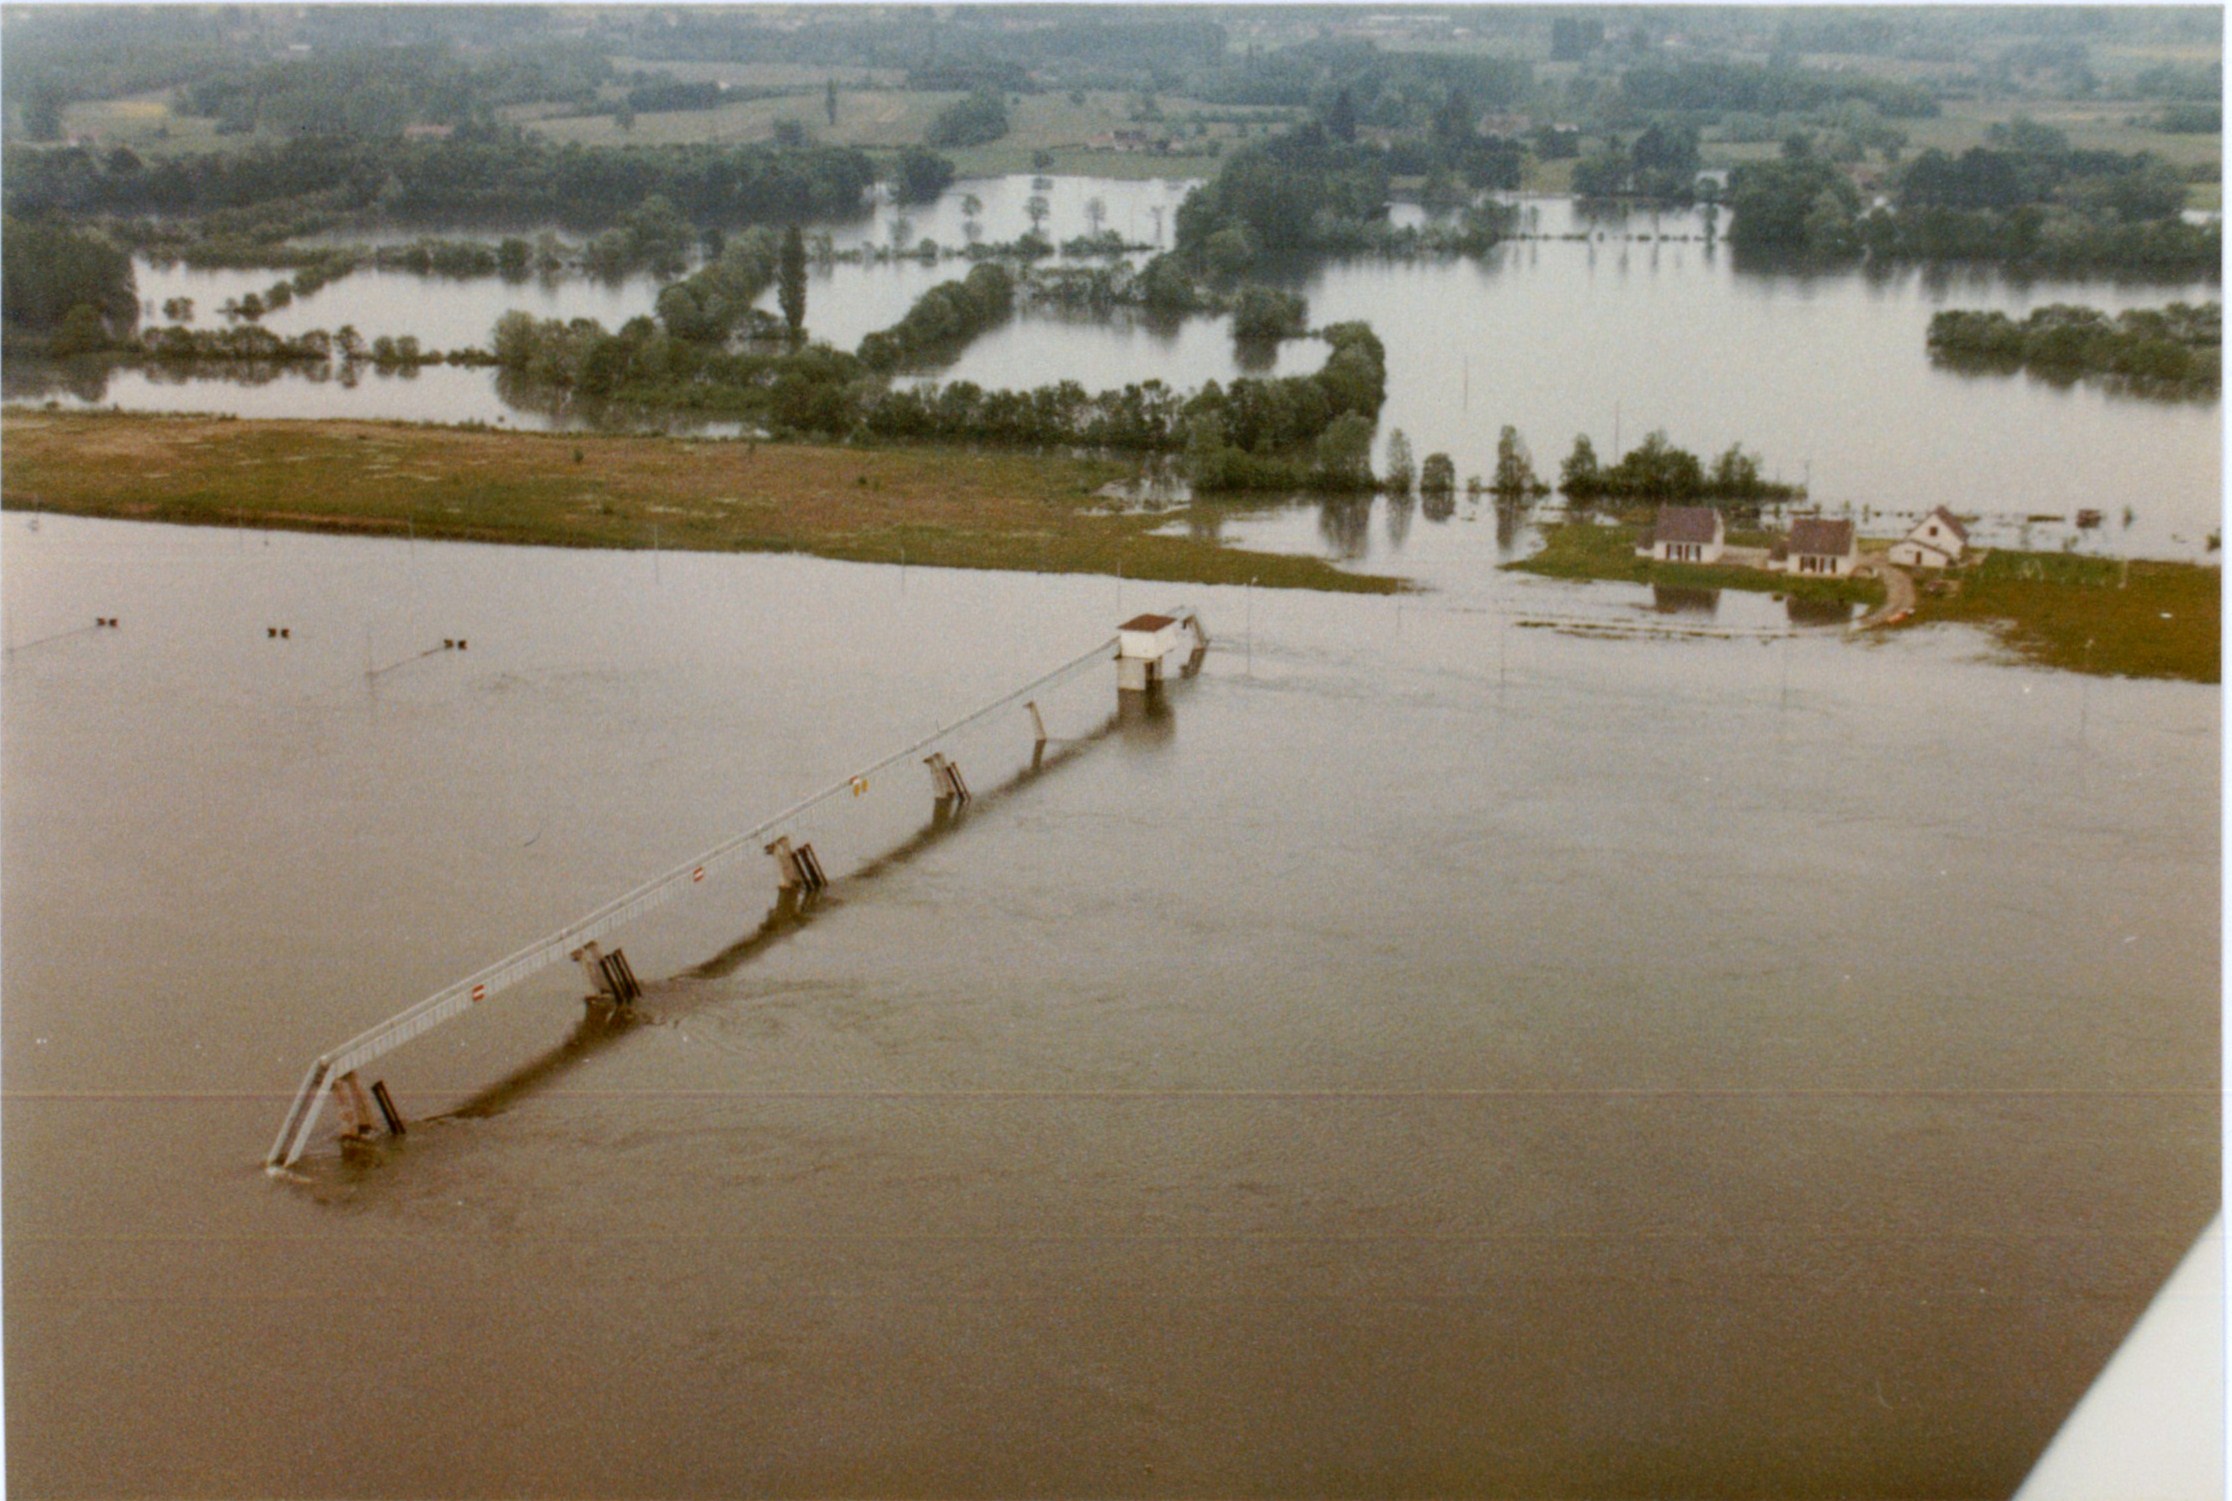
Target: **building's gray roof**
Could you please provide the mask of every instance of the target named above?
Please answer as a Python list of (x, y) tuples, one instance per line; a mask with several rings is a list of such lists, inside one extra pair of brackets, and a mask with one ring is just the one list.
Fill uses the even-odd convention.
[(1718, 539), (1719, 513), (1711, 507), (1664, 506), (1659, 509), (1653, 535), (1654, 542), (1685, 543), (1712, 543)]
[(1793, 556), (1804, 554), (1838, 556), (1850, 554), (1854, 549), (1854, 524), (1849, 520), (1831, 520), (1820, 518), (1804, 518), (1794, 522), (1791, 527), (1788, 544), (1789, 553)]

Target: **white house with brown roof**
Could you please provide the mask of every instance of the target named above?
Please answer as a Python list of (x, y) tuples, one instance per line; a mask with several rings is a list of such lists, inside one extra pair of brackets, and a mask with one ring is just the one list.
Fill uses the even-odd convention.
[(1968, 541), (1968, 535), (1963, 525), (1941, 505), (1923, 518), (1905, 538), (1894, 544), (1888, 552), (1891, 563), (1909, 567), (1944, 568), (1960, 561)]
[(1794, 522), (1783, 550), (1782, 567), (1794, 575), (1817, 576), (1849, 576), (1857, 565), (1857, 538), (1853, 521), (1804, 518)]
[(1725, 528), (1721, 513), (1716, 508), (1667, 506), (1659, 509), (1652, 531), (1638, 545), (1638, 555), (1646, 555), (1655, 561), (1714, 563), (1721, 559), (1725, 546)]

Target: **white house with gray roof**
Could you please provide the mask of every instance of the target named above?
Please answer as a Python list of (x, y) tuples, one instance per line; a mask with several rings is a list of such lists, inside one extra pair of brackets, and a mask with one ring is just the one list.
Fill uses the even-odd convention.
[(1968, 541), (1967, 529), (1941, 505), (1923, 518), (1905, 537), (1889, 549), (1889, 561), (1902, 566), (1932, 568), (1944, 568), (1960, 561)]
[(1660, 507), (1653, 529), (1638, 545), (1638, 556), (1646, 555), (1655, 561), (1714, 563), (1721, 559), (1725, 546), (1725, 528), (1721, 513), (1714, 507)]
[(1794, 575), (1843, 577), (1853, 573), (1857, 563), (1857, 538), (1853, 521), (1803, 517), (1792, 524), (1780, 565)]

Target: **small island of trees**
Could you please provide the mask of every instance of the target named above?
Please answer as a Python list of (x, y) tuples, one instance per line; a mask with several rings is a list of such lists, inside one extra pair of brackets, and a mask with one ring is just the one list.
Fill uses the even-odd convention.
[(2131, 309), (2112, 316), (2095, 308), (2062, 304), (2037, 308), (2020, 322), (1999, 311), (1946, 310), (1933, 315), (1926, 340), (1933, 359), (1953, 369), (1977, 371), (2026, 370), (2048, 379), (2101, 378), (2142, 394), (2170, 396), (2213, 396), (2221, 387), (2221, 303), (2193, 305), (2180, 302), (2160, 309)]

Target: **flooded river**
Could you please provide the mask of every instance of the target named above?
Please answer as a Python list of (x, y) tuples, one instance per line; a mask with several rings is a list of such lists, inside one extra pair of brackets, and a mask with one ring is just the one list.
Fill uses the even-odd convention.
[[(2005, 1496), (2218, 1203), (2219, 690), (2080, 678), (1983, 662), (1980, 638), (1946, 627), (1859, 647), (1750, 603), (1705, 623), (1640, 591), (1497, 575), (1407, 601), (848, 565), (793, 558), (487, 549), (9, 516), (0, 527), (9, 651), (0, 693), (8, 1483), (19, 1495), (1467, 1495)], [(1156, 715), (1116, 717), (1112, 673), (1095, 668), (1042, 704), (1054, 740), (1036, 773), (1020, 708), (950, 744), (979, 798), (958, 824), (934, 825), (926, 776), (903, 765), (805, 827), (837, 882), (802, 922), (775, 910), (771, 870), (726, 876), (619, 936), (649, 990), (634, 1026), (582, 1025), (578, 978), (552, 971), (382, 1062), (411, 1134), (348, 1162), (324, 1145), (286, 1182), (259, 1163), (313, 1054), (1104, 637), (1128, 613), (1181, 599), (1202, 609), (1217, 649)]]
[[(1380, 433), (1404, 429), (1418, 455), (1448, 451), (1460, 476), (1493, 474), (1500, 427), (1516, 425), (1548, 477), (1583, 432), (1607, 458), (1661, 427), (1676, 444), (1709, 456), (1740, 442), (1835, 513), (1901, 518), (1944, 506), (1984, 518), (1989, 541), (2156, 557), (2202, 558), (2221, 523), (2221, 413), (2216, 401), (2163, 402), (2016, 375), (1971, 375), (1933, 367), (1924, 342), (1930, 316), (1945, 308), (1995, 308), (2017, 316), (2058, 301), (2119, 309), (2220, 298), (2217, 284), (2011, 279), (1989, 271), (1793, 272), (1742, 266), (1697, 213), (1588, 216), (1566, 198), (1522, 202), (1525, 233), (1478, 260), (1326, 261), (1285, 278), (1308, 297), (1313, 321), (1368, 320), (1388, 345), (1389, 393)], [(59, 383), (58, 373), (17, 363), (5, 386), (10, 397), (260, 416), (371, 416), (549, 427), (588, 419), (514, 407), (490, 370), (440, 367), (340, 381), (285, 372), (259, 384), (141, 369)], [(345, 279), (262, 320), (280, 334), (353, 323), (365, 337), (412, 334), (434, 349), (484, 344), (502, 311), (597, 319), (609, 327), (652, 311), (659, 286), (650, 278), (512, 283), (367, 272)], [(1067, 377), (1095, 390), (1155, 378), (1185, 389), (1247, 373), (1221, 316), (1162, 324), (1127, 314), (1105, 319), (1026, 312), (974, 342), (939, 376), (1020, 388)], [(1167, 243), (1186, 184), (1059, 178), (1039, 194), (1026, 176), (958, 183), (935, 203), (824, 226), (837, 246), (965, 242), (972, 221), (987, 241), (1023, 234), (1033, 194), (1047, 199), (1046, 233), (1057, 241), (1083, 235), (1098, 221), (1141, 244)], [(815, 265), (809, 282), (809, 332), (844, 347), (898, 320), (926, 289), (962, 274), (962, 262)], [(140, 264), (140, 295), (151, 308), (172, 297), (193, 297), (199, 326), (213, 325), (221, 302), (268, 288), (278, 273), (165, 270)], [(1285, 374), (1316, 367), (1323, 344), (1287, 343), (1271, 369)], [(2080, 508), (2102, 511), (2106, 526), (2080, 534), (2069, 523)]]

